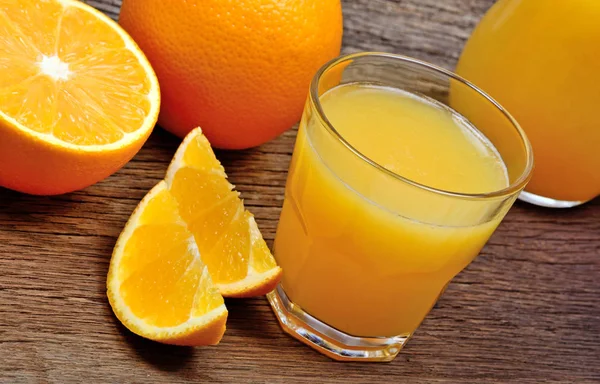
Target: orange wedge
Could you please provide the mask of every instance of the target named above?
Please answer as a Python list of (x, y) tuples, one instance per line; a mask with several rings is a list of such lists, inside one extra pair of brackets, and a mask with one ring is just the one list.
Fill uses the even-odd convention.
[(177, 204), (167, 189), (165, 182), (161, 181), (142, 200), (128, 221), (116, 244), (111, 261), (107, 281), (107, 294), (114, 313), (127, 328), (138, 335), (160, 342), (178, 345), (206, 345), (218, 343), (224, 333), (227, 314), (223, 299), (213, 283), (206, 267), (202, 262), (192, 234), (177, 213)]
[(160, 342), (183, 345), (204, 345), (217, 343), (223, 335), (227, 313), (222, 297), (247, 297), (265, 294), (271, 291), (280, 280), (281, 272), (263, 239), (253, 217), (244, 207), (239, 195), (227, 181), (225, 172), (200, 129), (196, 128), (185, 138), (168, 169), (166, 178), (155, 186), (140, 203), (128, 221), (115, 246), (107, 279), (107, 293), (113, 310), (122, 323), (135, 333)]
[(59, 194), (86, 187), (108, 176), (120, 168), (135, 155), (150, 134), (158, 116), (160, 97), (158, 82), (153, 70), (144, 55), (128, 34), (102, 13), (79, 1), (73, 0), (0, 0), (0, 186), (34, 194)]
[(272, 290), (280, 280), (281, 272), (262, 237), (253, 216), (244, 207), (239, 195), (227, 181), (225, 171), (215, 156), (208, 141), (200, 128), (196, 128), (184, 139), (168, 169), (165, 180), (170, 191), (178, 203), (179, 212), (189, 229), (193, 233), (203, 261), (207, 265), (212, 278), (224, 297), (248, 297), (266, 294)]

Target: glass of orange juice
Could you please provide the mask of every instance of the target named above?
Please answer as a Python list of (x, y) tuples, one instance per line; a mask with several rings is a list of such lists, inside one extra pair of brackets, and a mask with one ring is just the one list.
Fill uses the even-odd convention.
[(464, 49), (456, 69), (457, 73), (477, 85), (508, 109), (527, 133), (532, 145), (536, 160), (536, 169), (521, 198), (534, 204), (559, 208), (566, 208), (579, 205), (600, 195), (600, 126), (596, 113), (600, 100), (600, 1), (585, 0), (552, 1), (544, 0), (499, 0), (493, 5), (474, 31)]
[[(312, 81), (295, 147), (274, 247), (275, 257), (284, 271), (281, 283), (268, 297), (274, 311), (285, 331), (336, 360), (391, 361), (422, 321), (452, 278), (475, 258), (529, 180), (533, 159), (528, 140), (514, 119), (487, 95), (452, 73), (427, 63), (401, 56), (377, 53), (359, 53), (338, 58), (321, 68)], [(470, 107), (461, 115), (463, 102)], [(456, 103), (455, 110), (447, 106)]]

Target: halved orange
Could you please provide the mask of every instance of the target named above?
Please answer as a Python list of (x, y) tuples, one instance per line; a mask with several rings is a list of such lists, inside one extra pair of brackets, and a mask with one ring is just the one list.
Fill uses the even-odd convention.
[(159, 87), (155, 74), (144, 55), (131, 38), (114, 22), (100, 12), (81, 2), (74, 0), (3, 0), (0, 4), (0, 186), (34, 194), (55, 194), (68, 192), (88, 186), (112, 174), (133, 157), (147, 139), (157, 119), (160, 103)]
[(222, 297), (247, 297), (265, 294), (271, 291), (280, 280), (281, 272), (263, 239), (253, 217), (244, 207), (239, 195), (227, 181), (225, 172), (200, 129), (196, 128), (188, 135), (180, 146), (167, 172), (166, 178), (153, 188), (137, 207), (119, 237), (112, 256), (107, 282), (108, 297), (115, 313), (122, 323), (135, 333), (160, 342), (188, 345), (214, 344), (221, 339), (227, 314)]

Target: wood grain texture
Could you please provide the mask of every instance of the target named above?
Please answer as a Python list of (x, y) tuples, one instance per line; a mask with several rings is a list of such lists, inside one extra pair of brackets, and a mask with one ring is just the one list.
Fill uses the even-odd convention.
[[(156, 344), (131, 334), (114, 317), (105, 296), (105, 279), (111, 252), (118, 235), (138, 201), (163, 175), (179, 141), (158, 128), (143, 149), (126, 167), (108, 179), (81, 192), (55, 197), (34, 197), (0, 189), (0, 383), (206, 383), (363, 383), (386, 382), (428, 383), (545, 382), (600, 382), (600, 199), (575, 209), (555, 211), (517, 203), (480, 255), (452, 284), (396, 361), (386, 364), (343, 364), (333, 362), (282, 333), (264, 298), (226, 301), (230, 312), (227, 332), (219, 347), (179, 348)], [(348, 0), (343, 3), (345, 18), (344, 51), (377, 50), (406, 54), (452, 68), (470, 31), (494, 0)], [(270, 243), (274, 236), (295, 134), (294, 130), (254, 150), (217, 153), (237, 187)], [(116, 18), (121, 4), (118, 0), (89, 0), (91, 4)]]

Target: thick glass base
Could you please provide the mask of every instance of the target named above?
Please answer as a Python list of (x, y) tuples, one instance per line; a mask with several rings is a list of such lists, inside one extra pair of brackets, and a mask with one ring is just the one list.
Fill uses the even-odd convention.
[(327, 356), (337, 361), (378, 362), (387, 362), (394, 359), (411, 335), (388, 337), (358, 337), (349, 335), (334, 328), (322, 322), (303, 311), (300, 307), (289, 300), (282, 287), (278, 285), (276, 289), (267, 295), (273, 310), (285, 332)]
[(533, 194), (529, 192), (523, 191), (519, 196), (519, 200), (536, 205), (545, 207), (554, 208), (569, 208), (577, 206), (585, 203), (587, 201), (563, 201), (545, 197)]

